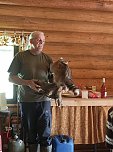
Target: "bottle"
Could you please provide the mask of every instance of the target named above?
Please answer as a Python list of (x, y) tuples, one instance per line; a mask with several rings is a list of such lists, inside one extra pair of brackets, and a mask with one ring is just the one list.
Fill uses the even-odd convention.
[(105, 78), (102, 79), (101, 94), (101, 98), (106, 98), (107, 96), (106, 86), (105, 82)]

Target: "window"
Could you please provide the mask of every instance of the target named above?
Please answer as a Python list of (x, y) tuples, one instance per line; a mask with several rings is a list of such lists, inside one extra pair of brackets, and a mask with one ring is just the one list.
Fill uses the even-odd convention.
[(17, 86), (13, 85), (12, 83), (8, 81), (9, 73), (7, 71), (15, 54), (18, 52), (19, 48), (18, 46), (0, 46), (0, 93), (4, 92), (6, 95), (7, 102), (10, 104), (12, 103), (16, 103), (17, 101), (16, 96), (17, 90)]

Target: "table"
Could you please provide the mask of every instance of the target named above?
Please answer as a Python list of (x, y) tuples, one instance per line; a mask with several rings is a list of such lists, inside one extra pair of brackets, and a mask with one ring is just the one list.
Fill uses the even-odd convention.
[(113, 98), (102, 98), (104, 99), (99, 98), (91, 99), (71, 98), (63, 98), (63, 106), (60, 108), (56, 106), (55, 102), (52, 101), (52, 135), (59, 134), (65, 134), (70, 136), (74, 139), (74, 143), (77, 144), (92, 144), (104, 142), (106, 129), (106, 125), (107, 115), (108, 110), (112, 105), (113, 107)]
[[(103, 98), (90, 98), (86, 99), (78, 98), (71, 97), (73, 98), (64, 97), (63, 99), (62, 106), (80, 106), (78, 107), (83, 106), (113, 106), (113, 97)], [(51, 102), (52, 106), (56, 106), (55, 102), (54, 101), (54, 100)]]

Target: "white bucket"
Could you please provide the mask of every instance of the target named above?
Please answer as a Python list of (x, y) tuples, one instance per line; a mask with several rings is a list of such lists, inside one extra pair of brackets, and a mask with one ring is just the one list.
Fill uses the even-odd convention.
[(4, 93), (0, 93), (0, 110), (7, 110), (8, 109), (7, 105), (6, 94)]

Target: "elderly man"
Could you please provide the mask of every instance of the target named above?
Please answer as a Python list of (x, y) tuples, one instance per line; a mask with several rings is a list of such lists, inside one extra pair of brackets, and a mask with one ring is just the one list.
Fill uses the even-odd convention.
[[(37, 84), (36, 81), (39, 80), (43, 82), (52, 82), (52, 74), (50, 70), (51, 65), (53, 62), (52, 60), (47, 54), (43, 53), (43, 49), (45, 42), (45, 36), (43, 32), (39, 31), (35, 31), (30, 34), (29, 39), (29, 45), (28, 50), (16, 54), (8, 70), (9, 74), (9, 81), (17, 85), (18, 85), (18, 100), (20, 103), (20, 105), (22, 117), (24, 129), (26, 131), (28, 142), (27, 140), (29, 147), (29, 152), (37, 152), (38, 148), (38, 144), (40, 144), (40, 152), (51, 152), (52, 148), (50, 134), (51, 136), (51, 104), (50, 99), (43, 91), (39, 91), (41, 90), (40, 85)], [(73, 83), (71, 87), (74, 87)]]

